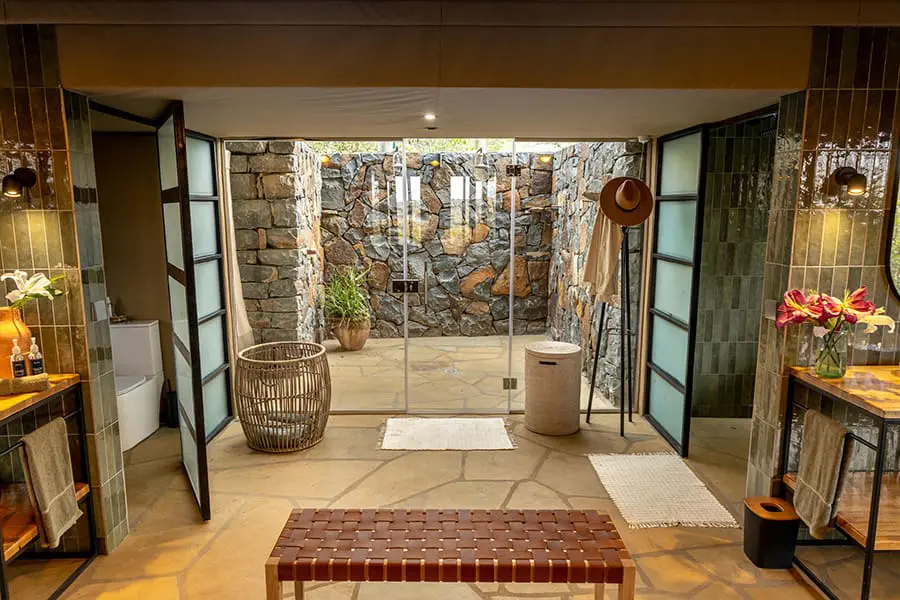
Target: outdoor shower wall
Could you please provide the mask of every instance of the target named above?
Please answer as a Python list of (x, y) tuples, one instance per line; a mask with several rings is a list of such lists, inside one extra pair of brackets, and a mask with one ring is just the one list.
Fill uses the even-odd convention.
[(711, 129), (707, 152), (704, 212), (703, 220), (692, 407), (692, 415), (698, 417), (751, 417), (752, 411), (763, 280), (775, 144), (776, 119), (775, 114)]
[[(406, 154), (407, 172), (411, 186), (408, 255), (409, 277), (421, 281), (419, 294), (409, 294), (409, 336), (478, 336), (508, 333), (510, 178), (505, 172), (513, 157), (508, 153), (487, 152), (483, 157), (488, 176), (476, 177), (474, 153)], [(403, 220), (397, 211), (396, 176), (400, 176), (400, 154), (386, 153), (332, 154), (322, 166), (322, 234), (326, 279), (333, 269), (351, 266), (369, 270), (369, 291), (373, 315), (373, 337), (403, 337), (403, 296), (390, 292), (390, 280), (403, 278)], [(517, 162), (525, 167), (517, 179), (516, 256), (512, 273), (514, 284), (514, 330), (516, 334), (545, 332), (546, 327), (549, 265), (551, 245), (551, 164), (541, 163), (534, 154), (519, 153)], [(434, 160), (440, 161), (439, 167), (428, 164)]]
[(231, 152), (229, 167), (237, 252), (244, 300), (256, 342), (290, 340), (314, 340), (323, 325), (321, 302), (322, 250), (320, 241), (321, 181), (318, 157), (305, 143), (292, 141), (227, 142), (226, 149)]
[[(642, 177), (643, 145), (636, 142), (575, 143), (554, 155), (553, 196), (555, 202), (552, 232), (552, 259), (550, 268), (549, 327), (551, 336), (555, 339), (579, 345), (582, 349), (583, 369), (589, 376), (593, 365), (593, 353), (599, 320), (599, 303), (595, 303), (588, 285), (583, 282), (583, 270), (598, 209), (597, 203), (582, 197), (583, 192), (599, 192), (608, 178), (621, 176)], [(617, 297), (609, 308), (600, 340), (600, 353), (596, 386), (601, 395), (619, 406), (620, 332), (622, 316)], [(636, 336), (641, 277), (643, 226), (629, 229), (629, 256), (631, 279), (632, 366), (635, 360)]]

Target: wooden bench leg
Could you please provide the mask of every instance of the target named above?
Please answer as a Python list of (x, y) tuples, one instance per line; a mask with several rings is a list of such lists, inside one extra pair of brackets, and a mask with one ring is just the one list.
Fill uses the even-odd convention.
[(295, 600), (304, 600), (304, 584), (302, 581), (294, 582), (294, 590)]
[(597, 583), (595, 586), (595, 600), (604, 600), (605, 584), (601, 583)]
[(265, 568), (266, 596), (266, 600), (282, 600), (282, 586), (277, 576), (278, 558), (269, 558), (266, 563)]
[(636, 576), (636, 568), (632, 560), (623, 560), (624, 571), (622, 583), (619, 586), (618, 600), (634, 600), (635, 596)]

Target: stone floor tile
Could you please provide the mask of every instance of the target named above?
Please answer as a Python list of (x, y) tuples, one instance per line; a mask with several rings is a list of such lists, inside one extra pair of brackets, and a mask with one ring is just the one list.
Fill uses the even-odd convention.
[(421, 494), (415, 495), (393, 506), (398, 507), (422, 508), (429, 507), (456, 507), (463, 506), (474, 509), (490, 509), (501, 505), (507, 497), (513, 485), (513, 482), (495, 481), (459, 481), (445, 484)]
[[(353, 598), (356, 591), (360, 584), (352, 582), (340, 582), (336, 583), (314, 584), (306, 586), (305, 593), (309, 600), (349, 600)], [(293, 598), (293, 585), (286, 585), (285, 598)]]
[(359, 481), (357, 486), (335, 500), (335, 506), (349, 507), (366, 506), (386, 506), (427, 491), (438, 486), (460, 478), (462, 474), (462, 453), (453, 451), (447, 452), (420, 452), (407, 453), (384, 464)]
[(736, 546), (725, 546), (712, 548), (700, 548), (687, 551), (687, 555), (694, 560), (697, 566), (707, 571), (710, 575), (735, 584), (749, 585), (758, 583), (759, 579), (758, 574), (763, 571), (757, 568), (744, 554), (742, 547)]
[(532, 481), (527, 481), (516, 485), (512, 495), (506, 503), (505, 508), (516, 509), (530, 508), (533, 509), (564, 509), (569, 507), (560, 495), (551, 489), (539, 483)]
[(250, 467), (210, 472), (210, 491), (243, 494), (273, 495), (289, 497), (294, 496), (321, 498), (333, 498), (379, 467), (380, 463), (375, 461), (347, 460), (321, 461), (299, 461), (295, 460), (290, 462), (262, 463)]
[(689, 560), (672, 554), (644, 557), (640, 561), (641, 574), (653, 591), (678, 594), (685, 594), (697, 590), (709, 581), (709, 577)]
[(512, 481), (530, 478), (543, 456), (547, 453), (547, 449), (523, 438), (516, 438), (517, 447), (514, 451), (502, 452), (472, 452), (467, 455), (465, 465), (464, 475), (467, 480), (507, 480)]
[(588, 457), (552, 452), (543, 463), (535, 478), (539, 482), (556, 491), (566, 495), (590, 496), (599, 497), (608, 496), (590, 462)]
[(730, 586), (725, 584), (716, 582), (698, 591), (693, 592), (691, 596), (692, 600), (742, 600), (744, 597), (740, 593)]
[(128, 581), (109, 583), (93, 583), (79, 586), (68, 591), (62, 598), (66, 600), (145, 600), (149, 599), (158, 600), (178, 600), (182, 598), (179, 592), (177, 581), (175, 577), (164, 577), (128, 582)]
[(469, 584), (435, 583), (365, 583), (360, 586), (357, 600), (456, 600), (481, 600), (481, 596)]

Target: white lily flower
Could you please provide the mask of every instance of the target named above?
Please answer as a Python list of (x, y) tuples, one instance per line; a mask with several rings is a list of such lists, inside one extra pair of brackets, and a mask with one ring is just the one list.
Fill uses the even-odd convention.
[(28, 296), (40, 296), (48, 298), (53, 298), (53, 283), (42, 273), (36, 273), (29, 278), (26, 272), (17, 270), (12, 273), (7, 273), (0, 276), (0, 281), (13, 280), (17, 289), (9, 292), (6, 297), (10, 303), (14, 303)]

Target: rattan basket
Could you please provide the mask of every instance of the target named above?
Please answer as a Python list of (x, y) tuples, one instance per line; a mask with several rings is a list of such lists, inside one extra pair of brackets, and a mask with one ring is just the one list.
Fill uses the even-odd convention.
[(310, 447), (321, 441), (329, 416), (331, 397), (331, 380), (324, 347), (315, 343), (286, 341), (261, 344), (243, 350), (238, 354), (235, 382), (235, 407), (248, 444), (253, 449), (265, 452), (278, 453), (296, 451)]

